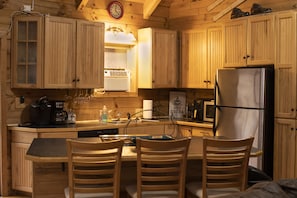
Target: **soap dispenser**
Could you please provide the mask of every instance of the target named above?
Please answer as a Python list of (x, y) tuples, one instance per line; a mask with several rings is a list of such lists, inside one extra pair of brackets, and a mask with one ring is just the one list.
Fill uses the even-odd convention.
[(104, 123), (107, 123), (108, 119), (108, 111), (106, 105), (104, 105), (102, 111), (101, 121)]

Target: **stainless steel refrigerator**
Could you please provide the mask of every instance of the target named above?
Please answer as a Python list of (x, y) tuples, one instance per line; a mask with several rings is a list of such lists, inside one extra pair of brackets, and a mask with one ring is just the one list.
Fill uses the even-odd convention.
[(215, 98), (215, 113), (214, 128), (213, 128), (215, 136), (223, 136), (231, 138), (244, 138), (254, 136), (254, 140), (253, 147), (261, 149), (264, 153), (260, 157), (254, 158), (250, 158), (250, 165), (260, 169), (268, 175), (272, 177), (273, 171), (273, 147), (274, 125), (274, 70), (273, 65), (268, 65), (266, 66), (223, 69), (219, 69), (216, 75)]

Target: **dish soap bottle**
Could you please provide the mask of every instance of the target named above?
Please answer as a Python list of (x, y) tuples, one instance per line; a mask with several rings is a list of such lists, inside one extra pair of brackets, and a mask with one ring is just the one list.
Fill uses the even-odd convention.
[(102, 111), (101, 121), (104, 123), (107, 123), (108, 119), (108, 111), (106, 105), (104, 105)]

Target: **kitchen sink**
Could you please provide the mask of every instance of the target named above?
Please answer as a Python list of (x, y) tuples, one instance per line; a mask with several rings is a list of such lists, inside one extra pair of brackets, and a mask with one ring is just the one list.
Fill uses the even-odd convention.
[(124, 140), (124, 144), (127, 146), (135, 146), (136, 142), (136, 139), (139, 138), (151, 140), (171, 140), (175, 139), (171, 136), (169, 135), (150, 135), (146, 134), (134, 135), (121, 134), (118, 134), (114, 135), (100, 135), (99, 138), (103, 141), (107, 141), (120, 139)]

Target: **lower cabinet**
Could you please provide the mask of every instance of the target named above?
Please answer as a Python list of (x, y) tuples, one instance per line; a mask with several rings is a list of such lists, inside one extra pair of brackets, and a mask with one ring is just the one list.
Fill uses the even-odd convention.
[(276, 180), (287, 178), (297, 178), (297, 135), (296, 120), (292, 119), (275, 119), (274, 143), (274, 168), (273, 179)]
[(127, 134), (129, 135), (140, 134), (159, 135), (165, 134), (165, 125), (161, 124), (160, 125), (158, 124), (159, 125), (142, 126), (129, 126), (124, 128), (120, 128), (119, 130), (119, 134)]
[(32, 175), (33, 167), (31, 161), (25, 159), (27, 151), (29, 148), (34, 138), (77, 138), (77, 132), (43, 132), (39, 133), (35, 132), (28, 132), (12, 130), (11, 133), (11, 161), (12, 183), (12, 189), (24, 192), (32, 193), (32, 188), (33, 180)]
[(179, 133), (180, 135), (185, 137), (194, 136), (202, 136), (200, 137), (207, 136), (213, 136), (212, 128), (196, 127), (190, 126), (186, 126), (180, 125), (179, 128)]

